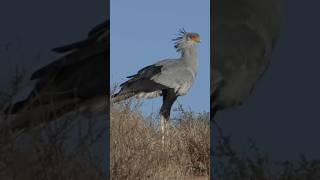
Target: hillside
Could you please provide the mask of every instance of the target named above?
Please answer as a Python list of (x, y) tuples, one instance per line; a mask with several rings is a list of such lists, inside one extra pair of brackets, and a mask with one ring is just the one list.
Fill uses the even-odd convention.
[(116, 105), (111, 105), (110, 141), (111, 175), (112, 179), (128, 179), (132, 180), (137, 179), (141, 180), (146, 179), (208, 179), (209, 171), (209, 154), (210, 140), (209, 113), (196, 113), (185, 110), (181, 107), (176, 110), (175, 116), (172, 120), (171, 127), (167, 144), (164, 149), (161, 142), (161, 134), (159, 130), (159, 126), (157, 117), (143, 117), (141, 111), (139, 103), (131, 101)]

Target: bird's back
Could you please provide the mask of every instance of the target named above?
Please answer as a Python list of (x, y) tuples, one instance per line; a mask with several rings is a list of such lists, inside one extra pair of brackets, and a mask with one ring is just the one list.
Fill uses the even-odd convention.
[(191, 87), (196, 77), (197, 71), (197, 69), (192, 68), (189, 64), (184, 61), (180, 59), (173, 59), (175, 60), (170, 60), (158, 62), (158, 64), (162, 64), (162, 72), (152, 78), (153, 80), (157, 82), (165, 85), (171, 88), (173, 88), (178, 95), (185, 95)]

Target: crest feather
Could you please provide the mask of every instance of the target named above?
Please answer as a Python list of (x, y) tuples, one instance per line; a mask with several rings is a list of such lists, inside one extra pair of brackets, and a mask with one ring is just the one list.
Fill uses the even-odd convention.
[(174, 47), (175, 47), (177, 52), (181, 51), (181, 44), (183, 43), (184, 39), (185, 36), (187, 32), (186, 31), (183, 27), (182, 29), (179, 29), (179, 31), (177, 35), (178, 35), (178, 37), (174, 39), (171, 40), (174, 41)]

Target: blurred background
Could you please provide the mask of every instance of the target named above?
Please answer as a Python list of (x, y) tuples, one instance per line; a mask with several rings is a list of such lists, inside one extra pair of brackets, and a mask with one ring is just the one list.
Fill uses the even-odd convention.
[(276, 161), (293, 160), (297, 160), (302, 153), (309, 159), (318, 159), (320, 156), (320, 143), (318, 142), (320, 122), (319, 107), (320, 93), (320, 86), (319, 81), (320, 73), (319, 69), (320, 63), (319, 48), (318, 44), (320, 40), (320, 24), (317, 22), (320, 15), (318, 8), (320, 3), (316, 1), (303, 2), (296, 0), (285, 0), (283, 4), (284, 9), (281, 32), (273, 54), (271, 65), (269, 69), (256, 87), (251, 97), (245, 102), (243, 106), (233, 110), (228, 110), (218, 113), (216, 119), (220, 124), (226, 135), (231, 135), (233, 144), (242, 152), (246, 152), (248, 148), (248, 138), (253, 139), (256, 143), (260, 150), (269, 155), (269, 158)]
[[(12, 86), (19, 84), (18, 90), (23, 90), (25, 84), (28, 84), (30, 76), (34, 71), (58, 59), (64, 55), (51, 52), (51, 49), (85, 39), (89, 31), (94, 27), (109, 18), (109, 1), (93, 1), (71, 0), (43, 1), (39, 0), (25, 1), (12, 0), (14, 1), (0, 1), (0, 20), (1, 24), (0, 33), (0, 102), (3, 106), (3, 98), (12, 93)], [(42, 123), (36, 127), (12, 132), (4, 126), (6, 120), (11, 118), (14, 119), (14, 115), (6, 115), (1, 105), (0, 125), (1, 140), (0, 145), (0, 162), (1, 166), (0, 175), (0, 179), (80, 179), (80, 177), (86, 179), (98, 179), (106, 176), (108, 170), (107, 147), (107, 133), (105, 130), (107, 127), (105, 112), (92, 117), (79, 116), (79, 114), (68, 114), (62, 118), (50, 123)], [(104, 134), (96, 136), (92, 134), (100, 131)], [(16, 82), (17, 77), (21, 78), (23, 82)], [(10, 134), (10, 137), (4, 137), (3, 134)], [(9, 142), (3, 142), (3, 139), (9, 139)], [(94, 133), (88, 132), (93, 129)], [(93, 137), (97, 139), (91, 141)]]

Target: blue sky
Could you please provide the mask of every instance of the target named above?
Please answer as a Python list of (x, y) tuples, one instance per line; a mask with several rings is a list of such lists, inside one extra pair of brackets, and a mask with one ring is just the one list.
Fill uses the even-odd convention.
[[(175, 38), (177, 33), (180, 28), (184, 28), (190, 32), (196, 32), (200, 34), (202, 42), (198, 45), (199, 65), (199, 70), (196, 81), (187, 95), (178, 98), (178, 102), (185, 107), (190, 108), (195, 112), (209, 111), (210, 104), (209, 100), (210, 94), (210, 39), (210, 0), (197, 1), (187, 0), (163, 0), (159, 1), (141, 0), (133, 1), (115, 0), (111, 0), (111, 66), (110, 78), (111, 86), (116, 83), (121, 83), (126, 80), (126, 76), (134, 74), (143, 67), (154, 63), (157, 61), (168, 58), (176, 58), (180, 56), (175, 50), (171, 39)], [(143, 109), (145, 113), (157, 112), (161, 106), (162, 98), (143, 101)], [(177, 107), (177, 103), (175, 103), (173, 108)]]

